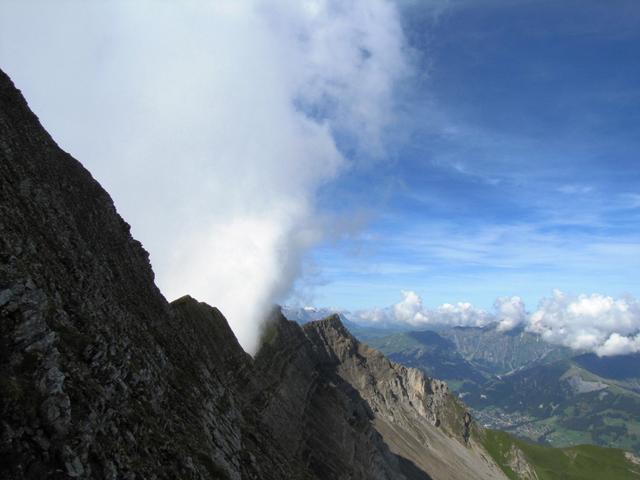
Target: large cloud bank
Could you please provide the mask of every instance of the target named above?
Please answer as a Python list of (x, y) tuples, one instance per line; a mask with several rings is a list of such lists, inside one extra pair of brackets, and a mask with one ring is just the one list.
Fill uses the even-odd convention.
[(421, 297), (413, 291), (403, 291), (401, 301), (391, 307), (361, 311), (350, 315), (353, 320), (363, 323), (388, 326), (400, 324), (418, 328), (427, 328), (438, 325), (483, 327), (493, 323), (499, 331), (508, 331), (520, 326), (531, 332), (537, 333), (546, 341), (580, 351), (593, 352), (601, 356), (620, 355), (640, 352), (640, 302), (633, 297), (614, 298), (598, 294), (573, 296), (555, 290), (550, 298), (543, 299), (532, 313), (527, 312), (523, 300), (519, 297), (500, 297), (495, 301), (493, 311), (489, 312), (476, 308), (469, 303), (444, 304), (434, 309), (425, 308)]
[(630, 297), (616, 299), (598, 294), (574, 296), (570, 296), (556, 290), (551, 298), (544, 299), (536, 311), (529, 317), (528, 330), (541, 334), (545, 340), (580, 350), (592, 351), (602, 356), (633, 353), (640, 352), (640, 301)]
[(404, 40), (397, 12), (388, 0), (248, 0), (209, 2), (4, 2), (0, 8), (0, 62), (25, 93), (29, 102), (61, 146), (83, 161), (113, 195), (119, 210), (131, 223), (135, 234), (150, 251), (159, 286), (170, 299), (188, 293), (222, 308), (245, 349), (254, 350), (259, 333), (258, 324), (271, 303), (288, 294), (299, 271), (303, 252), (320, 239), (322, 226), (313, 202), (317, 189), (341, 173), (348, 161), (340, 150), (336, 138), (347, 138), (352, 149), (379, 151), (392, 109), (395, 85), (407, 70)]
[(496, 300), (494, 306), (496, 311), (490, 312), (475, 308), (471, 303), (461, 302), (454, 304), (445, 303), (434, 309), (425, 308), (421, 297), (415, 291), (402, 291), (402, 300), (396, 304), (390, 307), (360, 311), (353, 314), (353, 319), (362, 323), (369, 323), (384, 326), (391, 326), (395, 324), (402, 324), (414, 327), (427, 327), (432, 325), (467, 326), (482, 327), (492, 323), (497, 323), (497, 328), (502, 331), (512, 329), (521, 324), (526, 318), (523, 301), (518, 297), (501, 297)]

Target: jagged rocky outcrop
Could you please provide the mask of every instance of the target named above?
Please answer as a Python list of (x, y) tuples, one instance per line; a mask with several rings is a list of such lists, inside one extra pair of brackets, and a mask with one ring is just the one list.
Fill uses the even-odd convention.
[(255, 359), (255, 368), (261, 381), (258, 392), (269, 392), (262, 405), (263, 418), (272, 423), (270, 428), (299, 446), (299, 454), (323, 478), (460, 479), (505, 478), (476, 440), (480, 432), (465, 408), (449, 391), (445, 382), (428, 378), (419, 370), (405, 367), (390, 361), (382, 354), (357, 341), (345, 328), (337, 315), (299, 327), (298, 323), (288, 321), (279, 313), (267, 329), (263, 345)]
[(425, 479), (504, 478), (475, 439), (479, 431), (463, 406), (449, 393), (445, 384), (394, 363), (354, 339), (335, 316), (300, 327), (275, 311), (264, 333), (262, 348), (253, 359), (243, 351), (220, 311), (186, 296), (169, 304), (156, 287), (146, 251), (130, 236), (129, 227), (118, 215), (108, 195), (78, 162), (62, 151), (46, 133), (8, 77), (0, 71), (0, 477), (8, 479), (77, 478), (116, 479)]
[(516, 475), (522, 480), (540, 480), (535, 470), (530, 463), (522, 450), (515, 445), (512, 444), (510, 449), (507, 454), (506, 459), (507, 464)]

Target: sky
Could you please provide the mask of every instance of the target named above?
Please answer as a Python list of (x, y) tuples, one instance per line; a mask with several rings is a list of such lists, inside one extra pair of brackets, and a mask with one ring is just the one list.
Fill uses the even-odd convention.
[[(464, 300), (488, 308), (497, 296), (518, 294), (534, 305), (555, 287), (576, 293), (640, 294), (640, 235), (640, 6), (635, 2), (566, 2), (460, 2), (441, 12), (436, 21), (416, 14), (420, 6), (406, 8), (405, 31), (423, 66), (417, 91), (412, 92), (404, 121), (410, 134), (392, 154), (396, 160), (371, 173), (367, 180), (344, 177), (344, 202), (374, 204), (373, 220), (358, 239), (314, 251), (325, 281), (318, 302), (366, 309), (373, 297), (381, 306), (395, 301), (401, 289), (417, 290), (432, 304)], [(353, 189), (361, 190), (356, 201), (350, 198)]]
[(460, 325), (496, 319), (508, 328), (524, 323), (556, 342), (601, 352), (639, 350), (640, 311), (636, 299), (640, 294), (640, 5), (637, 1), (415, 0), (273, 0), (158, 2), (47, 2), (6, 0), (0, 4), (0, 66), (11, 76), (45, 126), (64, 149), (80, 160), (111, 194), (118, 209), (150, 253), (159, 286), (169, 300), (186, 293), (220, 307), (245, 348), (255, 350), (261, 318), (273, 302), (363, 311), (363, 317), (420, 323), (438, 317)]

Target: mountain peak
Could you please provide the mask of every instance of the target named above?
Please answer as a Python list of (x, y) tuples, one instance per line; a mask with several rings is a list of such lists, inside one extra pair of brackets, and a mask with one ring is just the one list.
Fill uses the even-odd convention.
[(314, 321), (313, 323), (321, 324), (321, 325), (332, 328), (339, 328), (343, 329), (345, 328), (342, 322), (339, 314), (334, 313), (322, 319)]
[(334, 335), (356, 342), (355, 338), (345, 326), (339, 314), (332, 314), (322, 319), (309, 322), (302, 326), (303, 330), (306, 332), (313, 330), (325, 332), (326, 334), (331, 333)]

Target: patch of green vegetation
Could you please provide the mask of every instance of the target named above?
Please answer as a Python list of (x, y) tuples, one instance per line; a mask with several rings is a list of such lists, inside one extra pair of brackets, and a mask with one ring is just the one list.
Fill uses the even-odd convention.
[(372, 347), (380, 351), (386, 355), (401, 352), (415, 348), (419, 348), (421, 346), (420, 342), (412, 338), (406, 333), (398, 333), (392, 335), (369, 339), (368, 344)]
[(493, 430), (486, 430), (482, 439), (483, 444), (489, 453), (510, 479), (517, 480), (518, 476), (509, 465), (511, 453), (514, 447), (521, 450), (527, 460), (534, 469), (540, 480), (599, 480), (603, 479), (612, 480), (621, 480), (640, 479), (640, 469), (628, 461), (623, 450), (606, 448), (590, 445), (582, 445), (564, 448), (555, 448), (538, 445), (517, 439), (504, 432)]
[(462, 391), (462, 387), (464, 383), (464, 380), (447, 379), (446, 382), (448, 385), (451, 391), (456, 392)]
[(556, 447), (562, 447), (587, 443), (592, 443), (593, 441), (592, 435), (588, 432), (571, 430), (562, 428), (556, 425), (555, 430), (546, 436), (545, 438), (547, 442)]
[(610, 426), (626, 426), (627, 421), (623, 418), (616, 417), (612, 416), (603, 416), (603, 421), (605, 425)]

